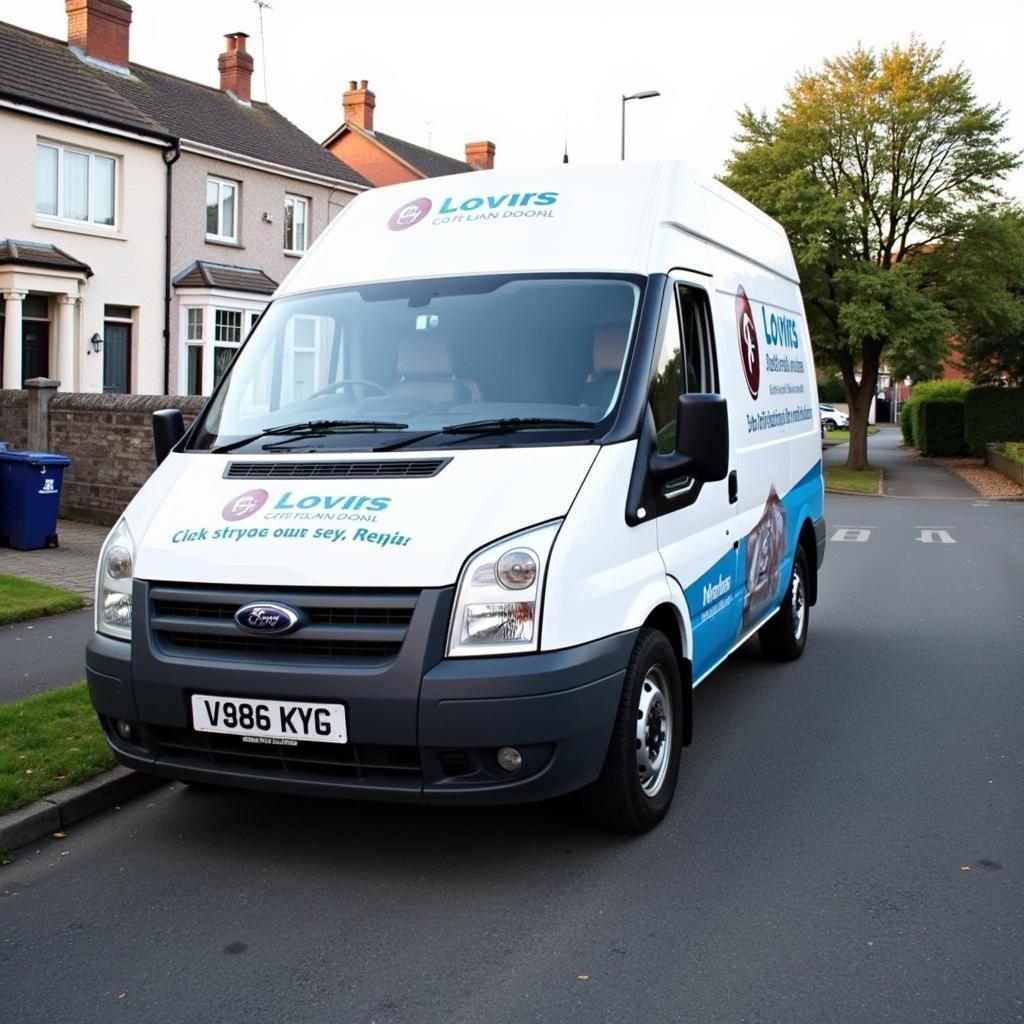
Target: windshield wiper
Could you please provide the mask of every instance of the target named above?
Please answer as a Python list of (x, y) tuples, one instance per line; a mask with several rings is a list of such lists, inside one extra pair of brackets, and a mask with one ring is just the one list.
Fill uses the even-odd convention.
[(592, 422), (569, 418), (519, 417), (506, 417), (449, 424), (435, 430), (420, 433), (408, 438), (403, 438), (393, 444), (377, 447), (376, 451), (392, 451), (437, 435), (462, 433), (480, 435), (507, 433), (522, 429), (563, 428), (588, 429), (594, 426)]
[[(374, 420), (317, 420), (266, 428), (258, 433), (234, 442), (212, 448), (211, 453), (222, 453), (234, 450), (269, 436), (286, 435), (307, 438), (322, 437), (332, 433), (404, 429), (409, 425), (404, 423)], [(264, 449), (271, 449), (272, 445), (266, 445)]]

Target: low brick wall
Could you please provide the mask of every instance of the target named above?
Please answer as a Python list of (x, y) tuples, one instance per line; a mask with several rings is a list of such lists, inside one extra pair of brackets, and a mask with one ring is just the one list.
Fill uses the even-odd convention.
[(0, 442), (5, 442), (11, 449), (24, 449), (27, 445), (27, 424), (28, 396), (25, 390), (0, 390)]
[[(187, 427), (202, 408), (203, 399), (198, 397), (68, 393), (57, 391), (48, 404), (48, 451), (68, 456), (72, 460), (63, 479), (60, 513), (63, 518), (111, 526), (156, 467), (152, 429), (152, 413), (158, 409), (181, 408)], [(26, 448), (29, 401), (26, 391), (0, 391), (0, 438), (13, 448)]]
[(1006, 456), (995, 450), (995, 445), (986, 445), (985, 459), (988, 466), (1004, 475), (1017, 484), (1024, 486), (1024, 465)]

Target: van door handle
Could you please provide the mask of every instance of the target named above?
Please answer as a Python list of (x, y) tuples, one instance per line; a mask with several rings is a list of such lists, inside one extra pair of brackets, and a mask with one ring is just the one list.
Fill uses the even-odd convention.
[(728, 499), (730, 504), (735, 504), (738, 500), (738, 483), (737, 472), (735, 469), (729, 472), (728, 481)]

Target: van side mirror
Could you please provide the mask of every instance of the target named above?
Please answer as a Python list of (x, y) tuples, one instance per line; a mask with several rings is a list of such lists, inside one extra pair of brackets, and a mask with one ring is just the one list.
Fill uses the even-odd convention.
[(652, 454), (650, 461), (650, 473), (658, 484), (682, 476), (688, 476), (702, 482), (710, 482), (724, 479), (729, 473), (729, 437), (727, 400), (719, 394), (691, 394), (681, 396), (678, 401), (676, 421), (676, 453), (669, 455)]
[(152, 418), (154, 439), (157, 465), (160, 465), (181, 439), (185, 432), (182, 414), (179, 409), (168, 408), (155, 411)]

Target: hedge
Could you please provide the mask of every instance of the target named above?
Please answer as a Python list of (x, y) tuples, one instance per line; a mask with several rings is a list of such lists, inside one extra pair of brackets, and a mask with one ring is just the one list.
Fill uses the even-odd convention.
[(998, 442), (1024, 441), (1024, 388), (1009, 388), (989, 386), (975, 388), (968, 393), (965, 400), (965, 434), (969, 451), (974, 455), (984, 455), (986, 443)]
[(818, 382), (818, 394), (819, 402), (824, 402), (828, 404), (834, 404), (838, 402), (846, 402), (847, 398), (844, 386), (841, 380), (833, 378), (828, 380)]
[(965, 450), (965, 403), (955, 398), (927, 398), (920, 401), (915, 411), (916, 419), (915, 431), (920, 451), (927, 456), (950, 456), (962, 454)]
[(916, 410), (920, 403), (926, 399), (940, 398), (964, 401), (966, 395), (971, 389), (970, 383), (963, 380), (935, 380), (916, 384), (911, 396), (902, 408), (900, 422), (904, 440), (907, 445), (922, 449), (919, 428), (919, 422)]

